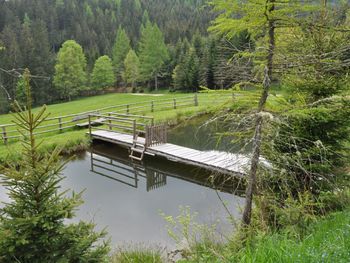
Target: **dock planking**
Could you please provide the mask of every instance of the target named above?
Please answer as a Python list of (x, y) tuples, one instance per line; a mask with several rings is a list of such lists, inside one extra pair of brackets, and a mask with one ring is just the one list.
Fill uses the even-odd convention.
[[(144, 154), (155, 156), (162, 157), (172, 161), (195, 166), (207, 169), (216, 172), (231, 174), (238, 177), (242, 177), (244, 176), (249, 165), (250, 160), (247, 156), (240, 154), (233, 154), (225, 152), (213, 151), (202, 151), (189, 148), (169, 143), (163, 143), (163, 144), (148, 146)], [(92, 139), (102, 140), (131, 149), (134, 143), (134, 136), (129, 134), (119, 133), (114, 131), (98, 130), (94, 130), (89, 133)], [(141, 137), (137, 139), (143, 143), (145, 142), (145, 138)]]

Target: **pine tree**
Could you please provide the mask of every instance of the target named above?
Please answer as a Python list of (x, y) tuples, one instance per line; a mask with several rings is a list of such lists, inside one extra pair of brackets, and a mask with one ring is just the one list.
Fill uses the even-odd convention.
[(143, 81), (147, 81), (154, 78), (155, 82), (155, 89), (158, 90), (158, 78), (165, 63), (165, 62), (169, 57), (166, 45), (165, 45), (163, 33), (160, 30), (156, 24), (152, 25), (151, 21), (147, 21), (147, 22), (141, 33), (141, 37), (139, 45), (140, 71), (141, 77)]
[(34, 135), (35, 129), (49, 115), (45, 113), (45, 106), (34, 115), (31, 106), (31, 97), (29, 83), (29, 71), (25, 71), (24, 76), (27, 98), (26, 111), (19, 104), (15, 104), (17, 109), (16, 122), (24, 131), (25, 138), (22, 142), (23, 160), (3, 169), (1, 179), (8, 192), (10, 201), (0, 210), (0, 262), (90, 262), (107, 262), (107, 256), (109, 248), (106, 242), (96, 244), (105, 234), (93, 232), (94, 225), (92, 223), (80, 222), (76, 224), (69, 224), (65, 221), (74, 217), (74, 212), (82, 202), (81, 194), (73, 194), (70, 198), (67, 192), (60, 189), (60, 183), (63, 179), (61, 175), (64, 165), (59, 157), (59, 149), (54, 150), (52, 154), (41, 154), (39, 148), (41, 143), (37, 143)]
[(18, 81), (17, 83), (16, 90), (15, 98), (17, 102), (21, 105), (25, 105), (26, 99), (25, 79), (22, 76)]
[(79, 92), (84, 89), (86, 82), (86, 59), (81, 46), (73, 40), (67, 40), (62, 46), (57, 56), (57, 62), (55, 66), (54, 84), (61, 98), (72, 100), (71, 99), (72, 96), (76, 96)]
[(94, 88), (97, 89), (101, 89), (113, 86), (113, 85), (115, 81), (112, 62), (110, 58), (109, 57), (105, 55), (106, 56), (102, 56), (96, 60), (93, 71), (91, 77), (91, 82)]
[(114, 66), (117, 79), (121, 77), (124, 69), (124, 61), (130, 49), (130, 40), (127, 35), (124, 29), (120, 27), (119, 27), (116, 38), (113, 48), (112, 54), (113, 64)]
[(128, 85), (130, 82), (133, 92), (134, 92), (136, 87), (135, 86), (136, 82), (139, 80), (139, 74), (140, 74), (139, 70), (140, 64), (139, 59), (135, 52), (131, 49), (128, 53), (124, 61), (124, 66), (123, 79)]
[(179, 63), (175, 68), (173, 72), (173, 82), (175, 90), (189, 91), (196, 92), (199, 87), (199, 59), (197, 56), (196, 50), (193, 48), (183, 55)]

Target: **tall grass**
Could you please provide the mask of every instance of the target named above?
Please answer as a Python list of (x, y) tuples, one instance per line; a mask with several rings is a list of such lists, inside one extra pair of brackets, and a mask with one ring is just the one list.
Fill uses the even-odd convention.
[(210, 249), (205, 250), (199, 246), (200, 250), (196, 251), (193, 258), (186, 260), (180, 262), (222, 262), (263, 263), (309, 263), (313, 262), (346, 263), (350, 262), (350, 209), (345, 211), (334, 213), (327, 217), (310, 226), (308, 230), (308, 234), (301, 239), (296, 239), (285, 233), (266, 234), (255, 237), (239, 249), (231, 249), (236, 248), (240, 245), (238, 244), (229, 243), (216, 250)]

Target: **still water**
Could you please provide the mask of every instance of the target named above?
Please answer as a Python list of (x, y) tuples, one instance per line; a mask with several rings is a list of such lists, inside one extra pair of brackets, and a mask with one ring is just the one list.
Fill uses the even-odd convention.
[[(74, 221), (81, 220), (90, 220), (97, 224), (97, 231), (106, 228), (113, 245), (122, 245), (128, 243), (143, 243), (151, 246), (156, 245), (164, 245), (173, 246), (174, 244), (167, 234), (165, 221), (160, 214), (160, 212), (176, 217), (179, 213), (179, 206), (189, 206), (192, 212), (198, 212), (196, 221), (210, 225), (220, 221), (220, 226), (217, 230), (218, 234), (228, 234), (233, 228), (228, 219), (228, 214), (218, 196), (218, 193), (233, 216), (238, 218), (240, 205), (242, 205), (243, 199), (232, 194), (237, 187), (237, 181), (225, 175), (216, 175), (212, 177), (210, 172), (190, 166), (185, 166), (162, 159), (148, 158), (146, 157), (142, 163), (131, 162), (125, 149), (105, 143), (96, 142), (90, 151), (78, 155), (73, 161), (69, 162), (64, 171), (65, 178), (62, 182), (63, 189), (70, 189), (76, 192), (84, 191), (83, 196), (84, 204), (80, 206)], [(205, 135), (198, 136), (197, 125), (190, 123), (169, 133), (169, 142), (199, 149), (213, 150), (217, 146), (207, 142), (213, 130), (200, 131)], [(0, 190), (2, 197), (4, 192)]]

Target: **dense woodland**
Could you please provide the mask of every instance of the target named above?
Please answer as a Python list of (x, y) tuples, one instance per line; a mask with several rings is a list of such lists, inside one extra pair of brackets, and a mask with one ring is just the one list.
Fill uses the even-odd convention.
[[(53, 2), (45, 0), (26, 1), (20, 0), (9, 1), (1, 0), (0, 5), (0, 41), (4, 47), (0, 55), (0, 63), (1, 103), (0, 111), (4, 112), (8, 110), (8, 96), (12, 99), (21, 97), (21, 90), (17, 72), (27, 68), (31, 70), (34, 101), (36, 105), (70, 99), (75, 96), (93, 94), (97, 91), (109, 87), (133, 87), (134, 91), (142, 91), (141, 87), (153, 89), (158, 86), (175, 90), (192, 91), (197, 90), (200, 85), (212, 88), (219, 88), (231, 86), (232, 78), (217, 67), (226, 63), (230, 52), (224, 51), (231, 46), (218, 38), (208, 36), (207, 29), (214, 16), (209, 7), (204, 5), (204, 0), (107, 0), (97, 1), (57, 0)], [(85, 58), (81, 65), (84, 75), (77, 86), (72, 84), (62, 88), (54, 81), (55, 65), (58, 60), (58, 53), (66, 40), (73, 40), (81, 46)], [(113, 65), (114, 79), (105, 81), (93, 76), (95, 62), (104, 54), (109, 57)], [(241, 41), (248, 42), (248, 36), (244, 36)], [(124, 62), (129, 50), (133, 51)], [(100, 80), (103, 84), (97, 85)], [(165, 43), (160, 45), (154, 43)]]

